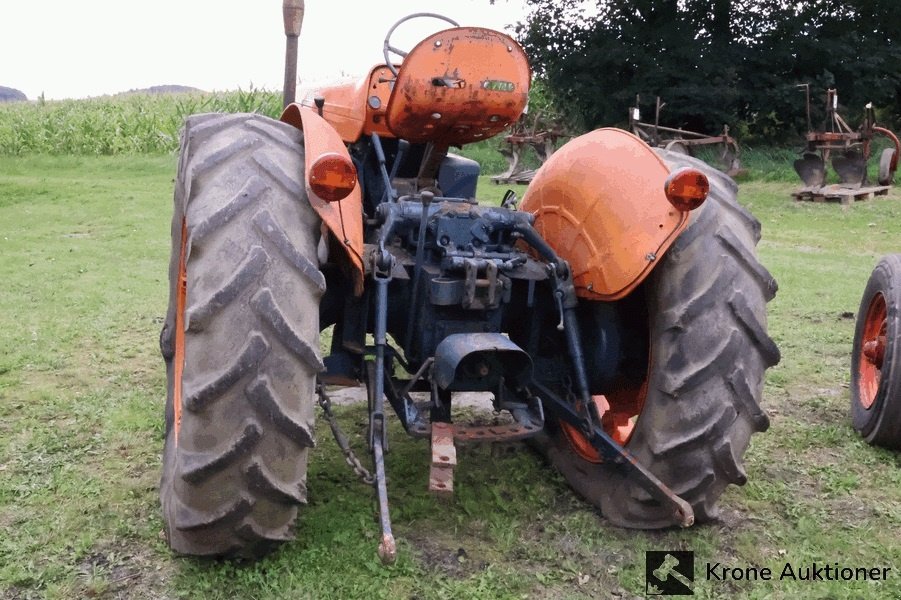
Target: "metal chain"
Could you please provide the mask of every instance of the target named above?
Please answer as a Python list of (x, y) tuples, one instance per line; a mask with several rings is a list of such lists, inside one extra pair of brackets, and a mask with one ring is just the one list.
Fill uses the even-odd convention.
[(344, 456), (346, 462), (365, 485), (372, 485), (375, 479), (371, 472), (364, 467), (350, 446), (348, 439), (341, 429), (331, 409), (331, 402), (325, 391), (325, 387), (317, 380), (316, 388), (316, 392), (318, 396), (318, 402), (323, 411), (325, 418), (329, 425), (335, 439)]

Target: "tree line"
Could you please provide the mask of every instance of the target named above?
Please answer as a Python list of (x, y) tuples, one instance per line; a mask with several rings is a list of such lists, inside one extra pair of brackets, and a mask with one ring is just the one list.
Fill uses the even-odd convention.
[(777, 143), (794, 140), (807, 129), (803, 84), (809, 84), (813, 125), (819, 125), (825, 114), (825, 89), (837, 88), (840, 112), (853, 126), (860, 122), (866, 103), (873, 102), (879, 122), (895, 129), (901, 124), (901, 2), (890, 0), (527, 0), (531, 10), (525, 21), (516, 25), (516, 35), (530, 56), (537, 84), (577, 129), (624, 123), (638, 93), (642, 99), (642, 120), (653, 120), (653, 101), (658, 94), (666, 104), (660, 123), (713, 133), (728, 123), (742, 139)]

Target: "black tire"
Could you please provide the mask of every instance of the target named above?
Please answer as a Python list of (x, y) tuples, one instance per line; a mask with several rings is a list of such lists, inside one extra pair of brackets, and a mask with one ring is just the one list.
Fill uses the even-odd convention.
[[(168, 378), (166, 433), (160, 494), (168, 543), (175, 552), (193, 555), (260, 556), (276, 543), (292, 538), (297, 506), (306, 502), (307, 453), (312, 445), (315, 375), (323, 367), (319, 351), (319, 300), (326, 286), (316, 256), (321, 222), (305, 197), (302, 133), (288, 125), (257, 115), (204, 115), (190, 116), (184, 126), (175, 192), (170, 271), (170, 304), (160, 341)], [(185, 259), (186, 291), (181, 398), (176, 398), (178, 284), (182, 251)], [(176, 402), (182, 407), (178, 428), (175, 422)], [(188, 239), (181, 240), (184, 222)]]
[(894, 173), (891, 169), (891, 165), (894, 159), (895, 152), (895, 148), (884, 148), (880, 156), (877, 178), (879, 185), (891, 185), (894, 177)]
[[(883, 258), (873, 271), (865, 288), (858, 313), (852, 351), (851, 376), (851, 411), (853, 427), (861, 434), (868, 443), (894, 449), (901, 449), (901, 352), (901, 254), (893, 254)], [(867, 357), (864, 346), (867, 341), (873, 341), (872, 331), (867, 330), (868, 320), (879, 330), (878, 334), (883, 337), (878, 353), (882, 356), (877, 360), (870, 351), (871, 358)]]
[[(716, 501), (729, 483), (743, 485), (747, 479), (741, 460), (753, 433), (767, 430), (770, 421), (760, 405), (765, 369), (778, 363), (781, 353), (766, 331), (766, 303), (774, 297), (778, 285), (757, 259), (755, 247), (760, 237), (760, 223), (736, 202), (737, 185), (727, 176), (699, 160), (677, 153), (657, 150), (672, 168), (690, 166), (706, 172), (711, 184), (710, 194), (703, 206), (693, 212), (689, 226), (674, 243), (644, 284), (648, 308), (651, 363), (645, 405), (626, 446), (645, 466), (692, 506), (698, 523), (717, 516)], [(647, 530), (679, 524), (669, 508), (663, 507), (613, 465), (586, 461), (574, 452), (562, 431), (551, 426), (545, 452), (575, 490), (600, 509), (603, 515), (616, 525)]]

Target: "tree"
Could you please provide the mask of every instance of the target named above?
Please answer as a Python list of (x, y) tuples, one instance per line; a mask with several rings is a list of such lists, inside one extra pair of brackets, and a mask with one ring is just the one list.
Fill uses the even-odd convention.
[(517, 34), (533, 61), (536, 73), (579, 126), (588, 127), (624, 122), (637, 93), (650, 102), (658, 94), (668, 103), (664, 118), (668, 124), (704, 131), (718, 131), (724, 123), (741, 124), (762, 139), (777, 140), (799, 133), (806, 125), (803, 96), (797, 84), (810, 83), (815, 107), (819, 109), (818, 95), (827, 87), (837, 87), (850, 120), (856, 122), (868, 101), (884, 109), (880, 117), (895, 126), (901, 118), (901, 19), (897, 18), (896, 0), (603, 0), (590, 2), (575, 0), (529, 0), (532, 10), (525, 22), (518, 25)]

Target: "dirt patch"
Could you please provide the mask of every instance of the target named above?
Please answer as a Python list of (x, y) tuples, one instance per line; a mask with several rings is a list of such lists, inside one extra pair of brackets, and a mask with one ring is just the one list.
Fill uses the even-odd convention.
[(119, 599), (164, 598), (169, 597), (167, 584), (172, 575), (169, 563), (161, 562), (149, 548), (130, 544), (117, 544), (97, 548), (75, 565), (77, 589), (72, 591), (81, 597)]
[(434, 530), (430, 532), (412, 532), (405, 535), (405, 540), (413, 549), (421, 565), (428, 571), (455, 579), (462, 579), (486, 568), (491, 564), (482, 553), (477, 549), (463, 547), (457, 540), (446, 539), (443, 532)]

